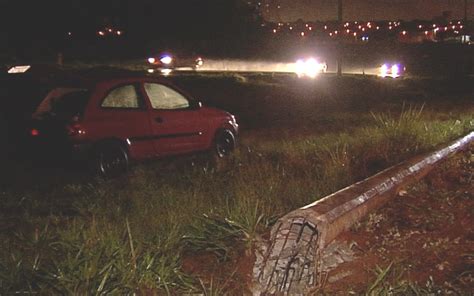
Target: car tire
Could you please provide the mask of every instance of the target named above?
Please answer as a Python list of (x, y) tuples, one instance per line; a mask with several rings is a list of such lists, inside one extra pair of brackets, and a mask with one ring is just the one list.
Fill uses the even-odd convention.
[(93, 163), (93, 169), (97, 175), (107, 178), (111, 178), (116, 177), (123, 174), (127, 172), (129, 167), (129, 158), (127, 150), (119, 143), (109, 142), (111, 143), (105, 143), (98, 145), (94, 152)]
[(236, 139), (234, 133), (229, 129), (222, 129), (217, 132), (213, 143), (213, 151), (214, 155), (218, 158), (223, 158), (228, 156), (235, 149), (236, 145)]

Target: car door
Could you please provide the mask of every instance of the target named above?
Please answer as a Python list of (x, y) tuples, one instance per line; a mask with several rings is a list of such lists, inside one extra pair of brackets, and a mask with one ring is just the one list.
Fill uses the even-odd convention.
[(193, 106), (193, 102), (183, 94), (177, 90), (167, 85), (155, 82), (145, 82), (143, 85), (143, 90), (150, 105), (150, 120), (151, 128), (154, 138), (154, 144), (155, 150), (158, 155), (168, 155), (184, 153), (204, 149), (205, 147), (204, 135), (208, 132), (208, 124), (206, 119), (201, 116), (200, 108)]
[(140, 86), (136, 83), (124, 83), (110, 88), (100, 101), (97, 111), (91, 119), (92, 128), (89, 128), (91, 134), (96, 140), (109, 139), (119, 139), (125, 142), (129, 145), (129, 150), (132, 158), (140, 159), (154, 156), (155, 154), (152, 135), (147, 107), (144, 99), (139, 90)]

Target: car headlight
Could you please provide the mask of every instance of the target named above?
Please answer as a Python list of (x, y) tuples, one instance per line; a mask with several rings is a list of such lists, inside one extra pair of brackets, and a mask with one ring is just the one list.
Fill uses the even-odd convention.
[(300, 77), (306, 76), (311, 78), (315, 78), (318, 74), (322, 72), (326, 72), (326, 67), (327, 67), (326, 63), (321, 63), (317, 60), (314, 58), (310, 58), (306, 60), (301, 59), (297, 60), (295, 64), (295, 73)]
[(161, 56), (160, 60), (162, 63), (167, 65), (171, 63), (173, 59), (172, 58), (172, 57), (167, 55), (162, 57)]
[(384, 77), (387, 76), (388, 70), (388, 66), (385, 64), (383, 64), (380, 68), (380, 76)]
[(396, 78), (400, 77), (402, 69), (400, 65), (398, 64), (384, 64), (380, 67), (379, 72), (379, 76), (383, 77), (387, 77)]
[(154, 64), (156, 61), (156, 59), (152, 57), (150, 57), (149, 59), (148, 57), (148, 61), (150, 64)]
[(399, 74), (399, 70), (400, 70), (398, 65), (394, 64), (396, 65), (392, 65), (391, 70), (392, 77), (393, 76), (398, 76)]
[(203, 61), (201, 57), (199, 57), (196, 59), (196, 63), (198, 66), (202, 66), (203, 65)]

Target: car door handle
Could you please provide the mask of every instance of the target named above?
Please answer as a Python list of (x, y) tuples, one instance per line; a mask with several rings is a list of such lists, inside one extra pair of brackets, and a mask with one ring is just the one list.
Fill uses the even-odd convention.
[(160, 123), (164, 122), (162, 121), (164, 120), (160, 117), (156, 117), (155, 120), (155, 122)]

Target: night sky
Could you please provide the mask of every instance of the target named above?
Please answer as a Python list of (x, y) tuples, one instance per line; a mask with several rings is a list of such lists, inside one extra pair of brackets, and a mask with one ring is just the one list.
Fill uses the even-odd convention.
[[(451, 11), (450, 19), (463, 19), (464, 15), (464, 0), (343, 0), (344, 20), (412, 20), (417, 19), (430, 20), (437, 16), (442, 15), (443, 11)], [(337, 0), (262, 0), (262, 11), (265, 19), (272, 21), (293, 21), (300, 18), (307, 21), (320, 21), (335, 20), (337, 17)], [(474, 1), (469, 0), (468, 3), (468, 16), (471, 20), (474, 15)]]
[[(1, 0), (0, 5), (1, 16), (0, 46), (3, 50), (26, 56), (32, 52), (41, 57), (45, 53), (72, 49), (85, 54), (96, 55), (97, 47), (106, 45), (118, 52), (137, 50), (147, 52), (159, 47), (187, 47), (212, 48), (214, 43), (224, 51), (226, 47), (232, 49), (241, 45), (241, 39), (251, 43), (258, 39), (261, 17), (269, 21), (295, 21), (299, 19), (307, 21), (325, 21), (337, 19), (337, 0), (100, 0), (46, 0), (42, 1), (20, 0)], [(449, 19), (462, 19), (464, 15), (464, 0), (344, 0), (343, 21), (358, 20), (431, 20), (449, 10)], [(97, 35), (107, 27), (124, 32), (119, 38)], [(474, 0), (469, 0), (468, 16), (472, 21), (474, 12)]]
[(5, 16), (0, 19), (3, 23), (0, 35), (0, 44), (6, 40), (10, 43), (23, 42), (24, 39), (40, 39), (49, 40), (53, 38), (65, 37), (68, 32), (72, 32), (71, 38), (88, 34), (94, 38), (97, 31), (109, 27), (123, 30), (126, 37), (158, 38), (164, 36), (178, 38), (182, 35), (199, 38), (219, 38), (225, 31), (238, 34), (249, 21), (252, 14), (248, 10), (246, 2), (239, 0), (108, 0), (97, 1), (93, 0), (50, 0), (40, 1), (18, 0), (2, 0), (0, 4), (0, 10)]

